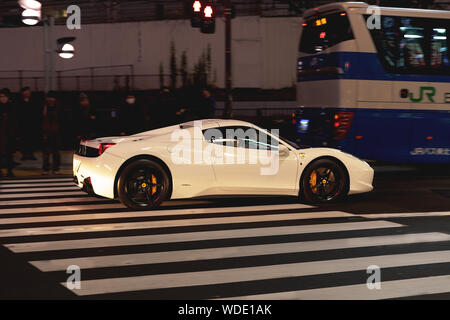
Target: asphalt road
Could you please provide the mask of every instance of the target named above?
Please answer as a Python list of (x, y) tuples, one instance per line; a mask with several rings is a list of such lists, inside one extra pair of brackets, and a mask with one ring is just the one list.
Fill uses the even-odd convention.
[[(411, 167), (405, 166), (377, 166), (374, 193), (353, 196), (339, 203), (314, 206), (299, 203), (295, 198), (203, 199), (167, 202), (161, 209), (153, 212), (136, 212), (125, 209), (116, 201), (89, 197), (74, 187), (69, 176), (24, 178), (0, 181), (0, 299), (79, 299), (127, 298), (158, 299), (385, 299), (417, 298), (450, 299), (450, 169), (446, 166)], [(380, 267), (381, 289), (369, 290), (366, 283), (368, 278), (367, 268), (372, 265)], [(67, 268), (72, 265), (80, 267), (81, 288), (67, 289)]]

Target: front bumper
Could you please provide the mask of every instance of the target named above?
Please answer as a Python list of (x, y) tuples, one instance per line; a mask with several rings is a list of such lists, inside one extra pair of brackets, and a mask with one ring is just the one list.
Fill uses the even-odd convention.
[(364, 162), (366, 164), (357, 168), (352, 170), (350, 177), (350, 186), (349, 195), (370, 192), (374, 189), (373, 185), (374, 173), (374, 169)]

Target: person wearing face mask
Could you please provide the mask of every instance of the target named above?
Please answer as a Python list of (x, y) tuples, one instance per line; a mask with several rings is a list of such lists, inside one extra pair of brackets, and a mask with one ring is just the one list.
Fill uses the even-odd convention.
[[(12, 170), (13, 166), (13, 155), (15, 148), (15, 129), (16, 121), (14, 113), (14, 108), (12, 103), (10, 99), (10, 93), (9, 89), (5, 88), (0, 91), (0, 166), (1, 170), (0, 175), (2, 176), (6, 175), (9, 177), (15, 177)], [(6, 172), (2, 171), (6, 168)]]
[(56, 92), (51, 91), (47, 93), (43, 113), (42, 129), (43, 135), (42, 139), (43, 141), (43, 174), (45, 175), (49, 174), (50, 166), (49, 158), (51, 153), (53, 162), (52, 165), (53, 174), (59, 174), (60, 159), (60, 155), (59, 151), (61, 144), (62, 115), (61, 109), (57, 102)]
[(133, 93), (128, 93), (126, 96), (123, 104), (121, 104), (119, 111), (120, 135), (130, 135), (135, 134), (141, 132), (145, 130), (145, 115), (140, 106), (137, 102), (136, 97)]

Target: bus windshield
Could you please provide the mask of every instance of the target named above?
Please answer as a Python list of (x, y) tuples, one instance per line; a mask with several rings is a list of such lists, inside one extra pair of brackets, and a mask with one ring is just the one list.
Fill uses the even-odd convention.
[(353, 33), (350, 24), (349, 20), (345, 12), (337, 12), (321, 17), (316, 17), (305, 22), (300, 45), (299, 51), (312, 54), (320, 52), (341, 42), (354, 39)]

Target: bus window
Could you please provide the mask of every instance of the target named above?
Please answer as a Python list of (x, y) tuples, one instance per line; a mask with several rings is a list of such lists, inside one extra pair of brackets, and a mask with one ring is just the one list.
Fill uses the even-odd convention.
[(419, 27), (409, 18), (400, 18), (400, 25), (399, 60), (397, 64), (397, 68), (405, 68), (410, 71), (416, 68), (425, 68), (426, 66), (424, 44), (425, 38), (424, 31), (424, 27)]
[(431, 65), (432, 69), (445, 67), (450, 67), (450, 63), (448, 53), (448, 42), (447, 36), (448, 32), (447, 28), (441, 27), (443, 28), (433, 28), (432, 34), (431, 45)]
[[(419, 18), (382, 16), (382, 28), (371, 30), (371, 35), (375, 44), (379, 57), (388, 72), (393, 73), (432, 74), (449, 73), (450, 65), (448, 49), (448, 29), (448, 24), (442, 23), (443, 20)], [(440, 23), (444, 26), (439, 27)]]
[(300, 45), (299, 51), (312, 54), (323, 51), (344, 41), (355, 39), (347, 16), (340, 12), (337, 13), (332, 14), (322, 17), (317, 17), (307, 21), (307, 23), (303, 30)]
[(372, 34), (374, 40), (381, 58), (383, 59), (384, 64), (388, 65), (389, 68), (395, 68), (397, 63), (397, 58), (398, 54), (397, 45), (398, 41), (397, 40), (398, 36), (396, 26), (395, 18), (391, 17), (383, 16), (382, 19), (382, 29), (373, 31)]

